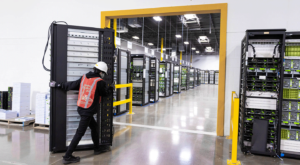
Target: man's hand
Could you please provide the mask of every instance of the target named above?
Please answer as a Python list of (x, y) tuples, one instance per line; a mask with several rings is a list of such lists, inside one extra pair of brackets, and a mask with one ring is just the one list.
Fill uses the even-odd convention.
[(61, 87), (61, 84), (59, 83), (54, 82), (56, 81), (52, 81), (49, 83), (49, 87), (53, 88), (57, 87)]
[(115, 81), (113, 81), (114, 82), (110, 85), (110, 89), (111, 87), (114, 92), (115, 90)]

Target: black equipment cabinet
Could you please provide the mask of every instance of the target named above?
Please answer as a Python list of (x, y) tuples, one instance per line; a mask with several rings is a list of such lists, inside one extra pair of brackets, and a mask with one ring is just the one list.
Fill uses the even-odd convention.
[[(171, 63), (169, 62), (162, 61), (161, 63), (160, 61), (159, 78), (159, 97), (166, 97), (170, 96), (171, 92), (170, 90), (171, 88)], [(173, 78), (173, 75), (172, 76)], [(172, 83), (173, 85), (173, 82)]]
[[(130, 59), (131, 55), (130, 51), (122, 49), (116, 49), (116, 56), (114, 66), (114, 76), (115, 84), (128, 84), (130, 79)], [(114, 100), (119, 101), (124, 100), (129, 98), (129, 88), (121, 88), (114, 91)], [(128, 104), (124, 104), (117, 106), (114, 107), (114, 115), (119, 115), (124, 113), (128, 111), (129, 109), (129, 104), (127, 103)]]
[(200, 86), (201, 84), (201, 70), (199, 69), (197, 69), (197, 86)]
[(181, 81), (181, 90), (188, 90), (189, 88), (189, 67), (185, 66), (182, 66), (182, 70)]
[(190, 74), (189, 79), (189, 88), (193, 89), (195, 86), (195, 68), (191, 67), (189, 71), (189, 76)]
[(169, 92), (170, 90), (170, 96), (172, 96), (174, 91), (173, 92), (174, 88), (174, 63), (172, 62), (170, 62), (170, 77), (169, 75), (170, 79), (170, 87)]
[[(274, 30), (270, 29), (266, 29), (264, 30), (247, 30), (246, 34), (241, 43), (241, 60), (240, 85), (239, 96), (240, 100), (239, 115), (240, 115), (239, 122), (239, 141), (241, 149), (243, 153), (251, 152), (252, 154), (256, 154), (274, 156), (279, 153), (280, 147), (280, 142), (281, 134), (280, 129), (282, 105), (281, 100), (283, 93), (282, 87), (283, 81), (283, 66), (285, 38), (285, 29)], [(254, 139), (252, 138), (254, 131), (252, 126), (256, 124), (265, 119), (268, 123), (268, 135), (260, 134), (256, 134)], [(265, 148), (264, 150), (258, 149), (260, 150), (255, 149), (257, 139), (261, 139)], [(254, 132), (259, 132), (256, 127)], [(275, 151), (270, 151), (271, 148), (274, 148)]]
[(283, 74), (283, 81), (282, 85), (283, 91), (283, 95), (281, 95), (282, 103), (280, 108), (282, 113), (279, 113), (281, 120), (278, 121), (281, 123), (280, 129), (281, 135), (280, 133), (279, 139), (278, 146), (280, 146), (280, 156), (295, 158), (300, 159), (300, 140), (299, 136), (300, 130), (300, 109), (299, 111), (300, 104), (299, 97), (300, 85), (299, 87), (300, 70), (299, 66), (300, 60), (300, 31), (296, 32), (286, 32), (284, 49), (285, 53), (284, 60), (284, 66), (282, 70)]
[(131, 76), (131, 81), (133, 84), (133, 99), (132, 104), (135, 105), (142, 106), (148, 104), (150, 99), (149, 98), (149, 75), (150, 61), (150, 57), (144, 54), (132, 54), (131, 57), (131, 72), (130, 70)]
[(155, 57), (151, 57), (150, 60), (150, 68), (149, 75), (150, 81), (149, 85), (150, 85), (149, 89), (150, 97), (150, 102), (152, 102), (153, 103), (158, 101), (159, 99), (159, 76), (158, 78), (159, 72), (159, 68), (160, 64), (159, 60)]
[(173, 85), (174, 83), (174, 87), (173, 89), (174, 93), (180, 93), (181, 91), (181, 80), (182, 66), (180, 65), (174, 65), (174, 75), (173, 73), (174, 77), (174, 81)]
[[(53, 24), (51, 36), (51, 80), (58, 82), (75, 81), (88, 72), (91, 71), (97, 61), (104, 61), (108, 66), (108, 73), (104, 80), (106, 81), (108, 86), (113, 82), (113, 58), (115, 49), (114, 44), (114, 30), (66, 25)], [(79, 123), (80, 117), (77, 112), (77, 105), (78, 91), (73, 90), (67, 92), (57, 88), (51, 88), (50, 117), (50, 145), (49, 150), (53, 152), (61, 152), (66, 150), (75, 133)], [(101, 99), (101, 103), (99, 107), (99, 111), (95, 117), (99, 126), (100, 140), (100, 145), (112, 145), (113, 137), (113, 125), (112, 121), (113, 111), (113, 95)], [(94, 146), (90, 134), (90, 129), (88, 129), (85, 135), (80, 142), (76, 150), (85, 149), (93, 149)]]

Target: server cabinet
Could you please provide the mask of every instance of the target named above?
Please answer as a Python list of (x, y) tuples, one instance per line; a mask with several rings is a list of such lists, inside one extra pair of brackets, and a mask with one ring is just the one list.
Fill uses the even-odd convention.
[[(281, 99), (283, 95), (282, 85), (283, 83), (283, 66), (285, 38), (285, 30), (247, 30), (246, 34), (241, 43), (241, 54), (240, 88), (239, 94), (240, 102), (239, 137), (239, 141), (242, 152), (245, 153), (251, 152), (252, 154), (256, 154), (274, 156), (279, 153), (280, 147), (280, 140), (281, 134), (280, 130), (281, 124), (281, 116), (282, 106)], [(260, 121), (256, 119), (265, 120), (268, 122), (268, 137), (263, 136), (263, 133), (254, 135), (257, 138), (252, 138), (253, 125)], [(261, 140), (267, 142), (264, 143), (265, 149), (257, 150), (251, 149), (257, 144), (257, 140)], [(270, 148), (274, 148), (271, 151)]]
[(197, 69), (197, 85), (200, 86), (201, 84), (201, 70), (199, 69)]
[(215, 71), (215, 84), (218, 84), (219, 80), (219, 71)]
[(158, 59), (154, 57), (153, 57), (151, 58), (150, 59), (150, 84), (149, 82), (150, 86), (150, 102), (152, 102), (153, 103), (158, 101), (159, 99), (159, 76), (158, 78), (159, 73), (159, 69), (160, 63)]
[(170, 87), (171, 83), (170, 79), (171, 73), (170, 75), (171, 71), (171, 63), (169, 62), (160, 62), (160, 66), (159, 79), (159, 96), (162, 97), (166, 97), (170, 96)]
[(300, 73), (299, 65), (300, 59), (300, 31), (296, 32), (286, 32), (285, 38), (285, 48), (283, 48), (285, 51), (283, 73), (283, 82), (282, 86), (283, 90), (282, 100), (281, 113), (279, 111), (279, 116), (281, 116), (281, 121), (279, 121), (279, 125), (281, 123), (280, 130), (278, 134), (280, 135), (278, 147), (280, 147), (280, 155), (284, 155), (285, 157), (300, 158), (300, 140), (299, 136), (300, 130), (300, 109), (299, 111), (300, 103), (299, 99), (300, 87), (299, 83)]
[[(130, 51), (121, 49), (116, 49), (116, 56), (114, 66), (114, 76), (115, 84), (128, 84), (130, 79), (130, 58), (131, 54)], [(118, 101), (128, 99), (129, 97), (129, 89), (127, 88), (121, 88), (114, 91), (114, 101)], [(119, 115), (128, 111), (129, 109), (129, 104), (127, 103), (128, 104), (124, 104), (114, 107), (114, 115)]]
[(133, 102), (132, 100), (133, 105), (143, 106), (149, 103), (149, 75), (150, 61), (150, 57), (145, 55), (146, 54), (132, 54), (131, 57), (131, 81), (133, 84)]
[(209, 84), (209, 80), (210, 76), (209, 71), (205, 70), (207, 71), (204, 71), (204, 84)]
[(171, 96), (173, 95), (174, 83), (174, 63), (170, 62), (170, 91), (169, 89), (170, 93), (170, 97)]
[(190, 77), (189, 75), (189, 86), (190, 88), (194, 88), (195, 76), (195, 69), (194, 68), (190, 68), (189, 73)]
[(204, 70), (200, 70), (201, 79), (201, 83), (204, 84), (205, 84), (205, 71)]
[(181, 82), (182, 66), (180, 65), (175, 65), (174, 68), (174, 93), (180, 93), (181, 91)]
[[(53, 24), (51, 35), (51, 80), (58, 82), (74, 81), (90, 71), (98, 61), (104, 61), (108, 66), (108, 70), (107, 75), (104, 79), (109, 87), (113, 81), (113, 57), (115, 48), (114, 47), (114, 30), (66, 25)], [(56, 152), (65, 151), (70, 143), (74, 135), (79, 124), (80, 117), (77, 112), (77, 107), (78, 91), (72, 90), (67, 92), (57, 88), (51, 88), (50, 117), (50, 144), (49, 151)], [(100, 135), (100, 145), (112, 145), (113, 135), (113, 125), (112, 121), (113, 111), (113, 95), (101, 99), (101, 103), (99, 107), (99, 111), (95, 117), (97, 121)], [(76, 149), (93, 149), (94, 146), (91, 137), (91, 131), (89, 127)]]
[(181, 89), (184, 90), (188, 90), (189, 88), (189, 68), (185, 66), (182, 67), (181, 83)]
[(197, 85), (198, 75), (198, 69), (194, 68), (194, 87), (195, 87), (199, 86)]
[(209, 84), (215, 84), (215, 76), (214, 78), (215, 74), (215, 71), (211, 70), (210, 72), (209, 70)]

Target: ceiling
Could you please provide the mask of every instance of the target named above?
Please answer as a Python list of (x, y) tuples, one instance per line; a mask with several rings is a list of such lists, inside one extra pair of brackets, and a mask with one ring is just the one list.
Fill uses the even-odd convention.
[[(124, 33), (117, 33), (120, 38), (141, 44), (144, 43), (144, 45), (150, 48), (160, 48), (161, 44), (161, 38), (164, 38), (164, 48), (167, 48), (165, 53), (170, 55), (172, 50), (172, 43), (174, 52), (174, 46), (177, 45), (176, 49), (179, 54), (178, 45), (184, 43), (182, 42), (187, 41), (190, 43), (188, 45), (184, 45), (185, 49), (184, 54), (202, 55), (219, 54), (220, 30), (220, 14), (218, 13), (216, 14), (199, 14), (195, 15), (199, 18), (200, 25), (196, 21), (183, 25), (181, 18), (183, 16), (169, 16), (161, 17), (163, 21), (157, 22), (151, 17), (138, 18), (137, 21), (142, 27), (134, 28), (128, 25), (128, 19), (117, 19), (119, 29), (119, 25), (124, 26), (128, 28), (128, 32)], [(200, 44), (197, 40), (201, 36), (207, 36), (211, 42), (208, 43), (202, 43)], [(214, 52), (205, 52), (205, 47), (212, 47), (214, 50)], [(180, 34), (182, 38), (176, 38), (174, 34)], [(140, 39), (133, 39), (132, 36), (138, 36)], [(153, 46), (149, 46), (148, 43), (153, 43)], [(196, 50), (191, 50), (192, 47), (196, 48)], [(198, 54), (194, 51), (201, 51)]]

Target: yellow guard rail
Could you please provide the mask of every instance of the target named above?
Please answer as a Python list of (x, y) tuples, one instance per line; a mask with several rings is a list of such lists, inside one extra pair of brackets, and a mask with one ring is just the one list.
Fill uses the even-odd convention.
[(237, 160), (237, 154), (238, 136), (238, 131), (239, 113), (239, 99), (235, 91), (232, 92), (231, 103), (231, 112), (230, 129), (230, 135), (226, 138), (228, 139), (232, 139), (232, 145), (231, 160), (228, 159), (227, 162), (228, 165), (241, 165), (240, 161)]
[(130, 88), (129, 95), (129, 99), (119, 101), (113, 102), (113, 106), (117, 106), (123, 104), (129, 103), (129, 114), (135, 114), (132, 111), (132, 101), (133, 91), (133, 87), (132, 83), (128, 83), (130, 84), (116, 84), (115, 87), (116, 89), (129, 87)]

